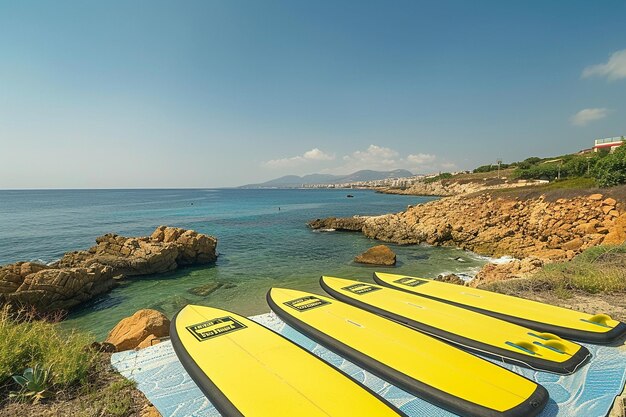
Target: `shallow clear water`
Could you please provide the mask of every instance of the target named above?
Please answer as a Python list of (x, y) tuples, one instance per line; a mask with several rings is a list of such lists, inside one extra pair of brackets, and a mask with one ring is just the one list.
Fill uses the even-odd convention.
[[(94, 244), (95, 237), (112, 232), (128, 236), (149, 234), (160, 224), (189, 228), (218, 237), (219, 257), (215, 265), (181, 269), (169, 274), (130, 279), (109, 293), (87, 303), (71, 313), (64, 326), (91, 330), (97, 337), (102, 337), (121, 319), (141, 308), (156, 308), (170, 316), (187, 303), (209, 305), (229, 309), (245, 315), (259, 314), (269, 310), (265, 302), (265, 293), (271, 286), (285, 286), (319, 293), (318, 278), (323, 274), (369, 280), (374, 270), (389, 270), (426, 277), (448, 272), (473, 273), (486, 261), (471, 253), (452, 248), (390, 245), (399, 257), (396, 268), (375, 268), (353, 264), (354, 256), (377, 243), (357, 233), (339, 232), (315, 232), (305, 226), (308, 220), (330, 216), (373, 215), (404, 210), (407, 205), (427, 201), (433, 198), (379, 194), (363, 190), (348, 190), (355, 198), (346, 198), (347, 190), (282, 190), (196, 189), (192, 190), (80, 190), (0, 191), (0, 264), (22, 260), (40, 260), (48, 262), (57, 259), (66, 251), (86, 248)], [(208, 296), (195, 295), (190, 290), (216, 282), (226, 284)]]

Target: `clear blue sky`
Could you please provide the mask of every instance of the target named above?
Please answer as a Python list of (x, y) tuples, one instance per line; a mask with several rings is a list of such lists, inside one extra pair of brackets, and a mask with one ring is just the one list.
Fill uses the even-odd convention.
[(431, 1), (179, 1), (0, 1), (0, 188), (193, 187), (230, 186), (270, 179), (281, 175), (320, 172), (345, 173), (362, 168), (406, 168), (419, 172), (472, 168), (502, 158), (506, 161), (571, 152), (591, 146), (594, 137), (626, 135), (626, 1)]

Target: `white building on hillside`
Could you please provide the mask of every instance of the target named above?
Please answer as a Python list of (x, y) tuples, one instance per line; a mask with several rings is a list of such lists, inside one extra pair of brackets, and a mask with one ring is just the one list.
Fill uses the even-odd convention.
[(618, 147), (624, 144), (625, 139), (626, 140), (625, 136), (619, 136), (621, 137), (616, 137), (600, 139), (596, 139), (594, 144), (593, 151), (597, 152), (601, 149), (607, 149), (611, 152), (615, 150)]

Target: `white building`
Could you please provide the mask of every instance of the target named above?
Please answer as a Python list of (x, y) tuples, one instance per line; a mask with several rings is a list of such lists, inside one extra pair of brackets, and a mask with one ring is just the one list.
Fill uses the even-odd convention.
[(618, 147), (624, 144), (624, 142), (626, 139), (623, 135), (619, 137), (616, 137), (600, 139), (596, 139), (594, 144), (593, 151), (596, 152), (601, 149), (608, 149), (611, 153)]

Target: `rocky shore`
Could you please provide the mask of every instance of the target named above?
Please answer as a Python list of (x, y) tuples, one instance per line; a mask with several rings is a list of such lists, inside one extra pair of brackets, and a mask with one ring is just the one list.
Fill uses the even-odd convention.
[(127, 237), (109, 234), (97, 238), (95, 246), (83, 251), (68, 252), (58, 261), (50, 265), (46, 265), (29, 262), (19, 262), (0, 267), (0, 303), (31, 307), (42, 313), (58, 310), (66, 310), (112, 289), (120, 280), (130, 277), (168, 272), (185, 265), (204, 264), (215, 262), (217, 255), (216, 248), (218, 239), (193, 231), (174, 227), (160, 226), (148, 237)]
[(551, 200), (544, 196), (528, 199), (506, 197), (488, 192), (475, 196), (454, 196), (411, 207), (403, 212), (379, 216), (317, 219), (310, 222), (309, 226), (314, 229), (332, 228), (338, 230), (360, 231), (366, 236), (378, 240), (400, 244), (423, 244), (454, 246), (491, 256), (511, 255), (517, 258), (534, 257), (547, 260), (570, 259), (586, 248), (600, 244), (620, 243), (626, 240), (626, 217), (624, 203), (598, 194)]

